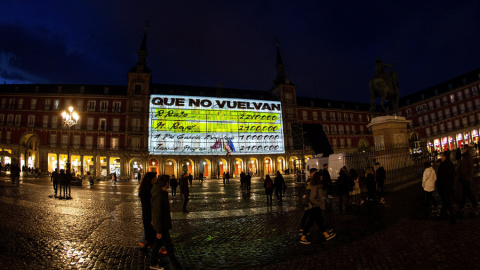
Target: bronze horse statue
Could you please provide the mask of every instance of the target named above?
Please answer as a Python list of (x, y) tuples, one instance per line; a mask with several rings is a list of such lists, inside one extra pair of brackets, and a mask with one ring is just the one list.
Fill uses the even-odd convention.
[[(369, 81), (370, 95), (371, 105), (370, 109), (372, 112), (375, 111), (376, 105), (376, 99), (378, 96), (381, 100), (380, 104), (383, 110), (387, 113), (387, 110), (384, 104), (387, 99), (392, 105), (394, 111), (396, 111), (398, 107), (399, 94), (398, 85), (398, 77), (396, 73), (391, 70), (389, 74), (385, 74), (382, 65), (381, 72), (377, 72), (377, 76)], [(383, 64), (377, 58), (377, 63)]]

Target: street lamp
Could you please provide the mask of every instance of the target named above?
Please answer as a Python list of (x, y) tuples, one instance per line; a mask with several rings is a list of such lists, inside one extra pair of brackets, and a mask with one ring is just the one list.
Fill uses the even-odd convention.
[(70, 147), (70, 128), (78, 122), (79, 116), (75, 111), (74, 113), (73, 108), (71, 105), (68, 109), (68, 113), (67, 111), (65, 111), (62, 113), (62, 117), (64, 121), (64, 125), (68, 125), (68, 133), (67, 150), (67, 154), (68, 160), (66, 166), (67, 166), (67, 170), (70, 171), (70, 155), (69, 151)]

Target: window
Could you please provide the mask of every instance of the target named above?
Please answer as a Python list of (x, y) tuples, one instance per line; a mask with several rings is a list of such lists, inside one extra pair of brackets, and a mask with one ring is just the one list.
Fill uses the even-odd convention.
[(360, 127), (360, 133), (363, 134), (364, 134), (364, 127), (362, 124)]
[(426, 104), (422, 104), (422, 112), (428, 111), (427, 110), (427, 105)]
[(350, 114), (350, 121), (352, 121), (353, 123), (354, 119), (354, 114)]
[(52, 121), (51, 125), (52, 123), (52, 128), (56, 129), (58, 126), (58, 116), (52, 116)]
[(438, 111), (438, 117), (440, 121), (443, 120), (443, 111)]
[(477, 95), (478, 94), (477, 89), (477, 88), (478, 87), (474, 86), (473, 85), (472, 90), (473, 95)]
[(429, 136), (430, 136), (430, 128), (428, 127), (424, 130), (426, 131), (426, 135)]
[(450, 94), (449, 99), (450, 97), (450, 103), (454, 103), (455, 101), (455, 95), (454, 94)]
[(140, 111), (142, 106), (141, 103), (141, 101), (136, 100), (134, 101), (133, 102), (133, 111)]
[(432, 101), (429, 101), (428, 104), (430, 110), (433, 110), (434, 109), (434, 105)]
[(345, 146), (345, 141), (342, 137), (340, 140), (340, 144), (341, 148), (344, 148)]
[(335, 113), (331, 112), (330, 113), (330, 119), (331, 121), (335, 121)]
[(461, 91), (457, 92), (457, 94), (458, 100), (462, 100), (463, 99), (463, 95)]
[(471, 125), (475, 124), (475, 117), (473, 114), (469, 116), (470, 124), (473, 124)]
[(57, 139), (57, 134), (50, 134), (50, 146), (52, 147), (56, 147)]
[(457, 106), (453, 106), (452, 109), (452, 113), (455, 117), (458, 113), (457, 110)]
[(9, 102), (9, 109), (14, 109), (15, 107), (15, 99), (10, 99)]
[(105, 118), (101, 118), (100, 120), (99, 118), (99, 128), (97, 128), (101, 131), (105, 131), (106, 129), (106, 120)]
[[(132, 137), (131, 144), (133, 150), (139, 150), (141, 146), (140, 142), (141, 140), (141, 138), (139, 137)], [(289, 139), (290, 145), (293, 145), (293, 140), (291, 138)]]
[(28, 127), (34, 127), (35, 125), (35, 115), (29, 115), (28, 118)]
[(117, 101), (115, 101), (114, 103), (113, 101), (113, 106), (112, 111), (115, 112), (120, 112), (121, 106), (121, 102)]
[(459, 105), (459, 109), (460, 113), (465, 113), (465, 105), (466, 104), (462, 103), (460, 104)]
[(318, 119), (318, 113), (314, 111), (313, 113), (312, 111), (312, 116), (314, 121), (317, 121)]
[(92, 149), (93, 141), (93, 137), (91, 136), (86, 136), (85, 139), (85, 145), (86, 149)]
[(89, 102), (88, 100), (87, 111), (95, 111), (96, 103), (97, 102), (93, 100), (90, 100)]
[(356, 129), (354, 125), (352, 125), (351, 128), (352, 134), (356, 134)]
[(141, 95), (142, 93), (142, 85), (140, 84), (135, 84), (135, 86), (134, 90), (136, 95)]
[(119, 131), (120, 121), (120, 119), (118, 118), (114, 118), (112, 122), (112, 127), (113, 131)]
[(119, 146), (119, 138), (115, 137), (111, 138), (111, 149), (114, 150), (118, 150)]
[(65, 105), (64, 103), (64, 108), (66, 108), (66, 109), (70, 107), (72, 102), (71, 99), (67, 99), (64, 101)]
[(61, 146), (64, 148), (66, 148), (68, 144), (68, 135), (62, 135), (61, 138)]
[(307, 111), (302, 111), (302, 119), (304, 120), (308, 120), (308, 118)]
[(472, 111), (473, 109), (473, 105), (472, 101), (468, 101), (467, 104), (467, 109), (468, 111)]
[(82, 110), (83, 112), (83, 99), (78, 99), (77, 102), (76, 106), (76, 110), (81, 112)]
[(443, 133), (445, 132), (445, 125), (446, 124), (442, 123), (440, 125), (440, 132)]
[(452, 122), (450, 121), (448, 122), (447, 123), (447, 128), (450, 132), (452, 129)]
[(108, 111), (108, 101), (101, 101), (100, 104), (100, 111), (104, 111), (102, 112)]
[(140, 119), (138, 118), (133, 118), (131, 122), (132, 127), (132, 131), (140, 131)]
[(23, 109), (23, 99), (22, 98), (18, 100), (17, 108), (19, 109)]
[(329, 126), (327, 125), (323, 125), (323, 129), (326, 135), (327, 134), (328, 136), (329, 132)]
[(104, 149), (105, 145), (105, 137), (98, 137), (97, 140), (97, 148), (100, 149)]
[(342, 114), (340, 113), (338, 113), (338, 121), (342, 121)]
[(5, 109), (6, 105), (6, 100), (4, 97), (1, 102), (1, 109)]
[(46, 110), (50, 110), (51, 108), (51, 99), (46, 99), (45, 102), (44, 109)]
[(416, 106), (416, 112), (417, 114), (421, 112), (422, 111), (422, 107), (423, 106), (420, 105)]
[(412, 114), (412, 112), (410, 108), (409, 108), (406, 110), (407, 116), (411, 116)]
[(11, 143), (11, 131), (7, 131), (6, 134), (6, 143)]
[(21, 115), (16, 115), (15, 120), (15, 126), (20, 126), (21, 122)]
[(7, 125), (12, 126), (13, 124), (14, 115), (13, 114), (9, 114), (7, 117)]
[(448, 97), (447, 96), (443, 96), (442, 99), (442, 101), (443, 105), (447, 105), (448, 103)]
[(288, 107), (287, 112), (288, 117), (295, 117), (294, 110), (290, 108), (289, 109)]
[(424, 118), (420, 117), (418, 119), (419, 126), (422, 126), (423, 124), (423, 119)]
[(350, 126), (346, 125), (348, 126), (345, 126), (346, 134), (350, 134)]
[(93, 117), (89, 117), (88, 119), (87, 117), (87, 130), (93, 130), (94, 124), (94, 119)]
[(430, 116), (432, 123), (436, 122), (436, 118), (435, 113), (431, 113)]
[(48, 115), (44, 115), (43, 118), (43, 128), (48, 128), (49, 117)]
[(335, 149), (337, 146), (337, 139), (333, 138), (335, 139), (332, 139), (332, 144)]
[(77, 130), (81, 129), (82, 125), (81, 124), (82, 119), (78, 119), (77, 122), (74, 127), (75, 127), (76, 131)]
[(432, 128), (433, 134), (437, 134), (437, 130), (438, 132), (437, 127), (435, 124)]
[(459, 119), (455, 119), (454, 124), (455, 124), (455, 128), (459, 128), (460, 126), (460, 120)]
[(344, 113), (343, 118), (344, 116), (344, 121), (348, 121), (349, 117), (350, 116), (346, 113)]
[(463, 117), (462, 119), (462, 123), (464, 127), (468, 126), (468, 121), (466, 117)]
[(331, 134), (337, 134), (337, 130), (335, 125), (332, 125), (331, 128)]
[(435, 102), (437, 108), (441, 107), (441, 104), (440, 99), (436, 99)]
[(359, 122), (362, 122), (363, 121), (363, 117), (362, 114), (359, 114), (358, 117), (359, 118)]
[(292, 94), (290, 93), (285, 93), (285, 101), (289, 103), (293, 102), (292, 101)]
[(60, 105), (60, 101), (61, 100), (58, 99), (54, 100), (54, 108), (53, 106), (54, 110), (59, 110)]
[(425, 124), (429, 124), (429, 122), (428, 115), (424, 115), (423, 117), (424, 121)]
[(450, 116), (450, 109), (448, 108), (445, 109), (445, 114), (446, 118), (449, 118)]
[(326, 112), (322, 112), (322, 120), (327, 121), (327, 116)]
[(73, 137), (73, 147), (78, 149), (80, 146), (81, 137), (80, 135), (76, 135), (74, 136)]
[(342, 125), (341, 124), (338, 128), (339, 135), (340, 134), (344, 134), (344, 126)]
[(5, 118), (4, 114), (0, 114), (0, 125), (1, 127), (4, 123), (4, 116)]
[(347, 146), (350, 147), (352, 146), (352, 142), (350, 138), (347, 138)]
[(465, 96), (467, 98), (471, 97), (470, 96), (470, 88), (469, 90), (468, 88), (464, 90)]

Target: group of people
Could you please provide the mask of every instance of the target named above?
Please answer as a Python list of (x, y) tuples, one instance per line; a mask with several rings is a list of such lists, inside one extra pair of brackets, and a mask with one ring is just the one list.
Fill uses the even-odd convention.
[[(168, 175), (162, 175), (158, 177), (156, 172), (149, 172), (145, 174), (140, 185), (139, 194), (142, 206), (142, 218), (144, 229), (144, 236), (140, 245), (146, 249), (150, 249), (150, 269), (163, 269), (164, 262), (159, 259), (159, 254), (167, 254), (171, 262), (177, 270), (182, 268), (175, 256), (174, 249), (169, 232), (172, 228), (170, 208), (170, 202), (168, 196), (168, 189), (173, 178)], [(185, 200), (184, 207), (184, 213), (186, 210), (186, 204), (188, 201), (188, 175), (186, 172), (180, 181), (181, 193)], [(160, 248), (165, 245), (166, 251)]]
[(285, 193), (287, 187), (285, 181), (283, 177), (279, 171), (277, 171), (275, 177), (272, 181), (271, 177), (267, 174), (265, 178), (264, 183), (265, 192), (267, 199), (267, 205), (272, 205), (272, 196), (274, 191), (275, 191), (275, 195), (277, 199), (277, 204), (282, 206), (283, 202), (283, 197)]
[(463, 215), (465, 211), (465, 206), (468, 197), (472, 204), (471, 215), (478, 215), (478, 203), (474, 195), (471, 190), (471, 183), (473, 179), (473, 160), (469, 152), (469, 145), (464, 145), (459, 156), (457, 156), (458, 164), (456, 169), (450, 158), (450, 151), (446, 151), (442, 153), (441, 158), (437, 161), (438, 167), (436, 172), (429, 161), (424, 163), (425, 169), (423, 174), (422, 185), (425, 195), (425, 215), (428, 217), (432, 215), (437, 206), (433, 194), (436, 189), (441, 201), (441, 205), (440, 216), (445, 218), (449, 217), (451, 225), (456, 223), (457, 214), (454, 210), (453, 201), (454, 189), (455, 181), (459, 181), (462, 187), (462, 193), (460, 201), (458, 214)]
[[(59, 194), (58, 198), (70, 198), (71, 196), (71, 184), (73, 176), (72, 175), (69, 170), (67, 170), (61, 169), (59, 173), (57, 168), (51, 175), (51, 182), (53, 183), (54, 195), (57, 199), (57, 192), (58, 190)], [(63, 195), (62, 197), (62, 193), (63, 191)]]

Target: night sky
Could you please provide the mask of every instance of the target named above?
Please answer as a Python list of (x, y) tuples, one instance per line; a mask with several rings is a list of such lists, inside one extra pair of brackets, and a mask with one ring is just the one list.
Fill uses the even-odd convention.
[(381, 1), (227, 0), (208, 1), (204, 0), (161, 1), (133, 0), (89, 0), (75, 1), (1, 0), (0, 5), (0, 83), (85, 84), (126, 85), (128, 69), (135, 65), (146, 21), (150, 20), (147, 41), (147, 64), (152, 70), (154, 83), (174, 84), (215, 87), (219, 81), (226, 88), (270, 90), (276, 75), (276, 40), (279, 45), (288, 78), (297, 86), (297, 95), (301, 96), (353, 101), (369, 102), (368, 80), (373, 77), (376, 57), (388, 64), (395, 63), (394, 69), (399, 75), (400, 96), (404, 96), (450, 79), (480, 66), (480, 1)]

